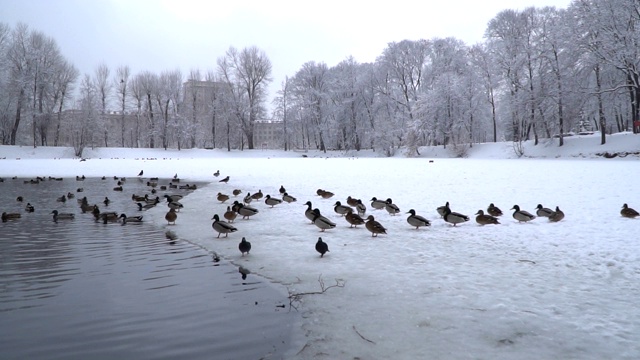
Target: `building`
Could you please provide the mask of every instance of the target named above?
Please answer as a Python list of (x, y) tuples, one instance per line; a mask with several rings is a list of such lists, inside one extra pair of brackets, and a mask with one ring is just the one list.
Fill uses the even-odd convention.
[(284, 139), (283, 134), (283, 122), (271, 120), (256, 120), (254, 123), (254, 147), (257, 149), (277, 149), (282, 147)]

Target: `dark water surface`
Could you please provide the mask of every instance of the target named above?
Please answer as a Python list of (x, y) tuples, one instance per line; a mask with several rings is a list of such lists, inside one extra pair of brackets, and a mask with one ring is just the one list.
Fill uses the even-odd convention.
[[(267, 282), (250, 274), (244, 281), (236, 266), (216, 259), (215, 255), (184, 241), (166, 239), (164, 230), (149, 223), (127, 224), (96, 222), (90, 213), (82, 213), (75, 198), (62, 203), (55, 200), (70, 191), (78, 197), (86, 196), (91, 204), (97, 203), (102, 211), (125, 212), (128, 216), (141, 215), (130, 195), (150, 193), (145, 181), (132, 178), (125, 182), (123, 192), (113, 191), (115, 180), (66, 178), (62, 181), (46, 180), (36, 184), (25, 184), (23, 179), (8, 179), (0, 184), (0, 212), (21, 212), (21, 219), (0, 223), (0, 359), (279, 359), (290, 346), (292, 327), (297, 315), (282, 306), (287, 304), (286, 294), (275, 289)], [(52, 209), (76, 214), (74, 220), (52, 222)], [(24, 208), (28, 201), (35, 207), (35, 213), (26, 213)], [(187, 190), (171, 189), (167, 193), (187, 194)], [(107, 208), (101, 203), (106, 195), (112, 201)], [(15, 200), (19, 195), (25, 199), (22, 203)], [(160, 198), (166, 192), (158, 191)]]

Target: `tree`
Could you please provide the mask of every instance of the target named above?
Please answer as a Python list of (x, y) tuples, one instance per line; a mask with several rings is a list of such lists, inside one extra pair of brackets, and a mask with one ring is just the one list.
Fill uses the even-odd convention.
[(116, 90), (118, 102), (120, 110), (120, 135), (120, 139), (121, 147), (125, 147), (125, 118), (127, 107), (128, 89), (130, 73), (130, 67), (125, 65), (117, 68), (115, 76), (113, 80), (113, 86)]
[(104, 137), (104, 147), (109, 147), (108, 143), (109, 125), (107, 122), (107, 104), (110, 91), (110, 87), (109, 80), (110, 70), (106, 64), (101, 64), (96, 68), (95, 73), (95, 79), (94, 84), (96, 87), (96, 91), (99, 97), (100, 105), (100, 124)]

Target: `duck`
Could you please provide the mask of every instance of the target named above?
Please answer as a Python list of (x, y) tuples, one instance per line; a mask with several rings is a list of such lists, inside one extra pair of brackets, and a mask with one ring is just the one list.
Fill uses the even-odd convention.
[(376, 221), (373, 215), (369, 215), (366, 220), (367, 220), (365, 224), (366, 229), (370, 231), (372, 233), (372, 237), (377, 237), (378, 234), (387, 234), (386, 231), (387, 229), (382, 226), (378, 221)]
[(296, 198), (290, 195), (286, 192), (284, 192), (282, 196), (283, 201), (287, 202), (288, 203), (296, 202), (297, 200)]
[(116, 191), (123, 191), (123, 187), (120, 185), (121, 186), (114, 187), (113, 190)]
[(328, 199), (334, 196), (334, 193), (329, 191), (324, 191), (319, 195), (324, 199)]
[(377, 210), (385, 208), (387, 202), (383, 200), (379, 200), (375, 197), (374, 196), (371, 200), (371, 207)]
[(548, 217), (549, 221), (554, 222), (558, 222), (562, 220), (565, 216), (564, 212), (562, 212), (558, 206), (556, 206), (555, 211)]
[(108, 206), (111, 201), (108, 197), (105, 197), (104, 201), (103, 202), (105, 206)]
[(132, 200), (136, 202), (145, 201), (147, 199), (148, 195), (143, 196), (141, 195), (132, 194)]
[(237, 196), (242, 193), (242, 190), (240, 189), (234, 189), (232, 192), (233, 195), (236, 196)]
[(532, 220), (536, 218), (537, 217), (528, 212), (524, 210), (520, 210), (520, 208), (518, 205), (514, 205), (510, 210), (514, 210), (513, 217), (515, 219), (519, 221), (520, 222), (527, 222)]
[[(177, 194), (173, 194), (171, 195), (165, 194), (163, 197), (167, 199), (167, 202), (179, 201), (180, 200), (183, 198), (183, 195)], [(145, 195), (145, 198), (149, 197), (147, 196), (149, 195)]]
[(416, 227), (416, 231), (419, 227), (423, 226), (427, 226), (427, 227), (431, 225), (430, 221), (423, 217), (424, 216), (416, 215), (415, 209), (411, 209), (406, 213), (411, 215), (407, 218), (407, 222), (411, 225)]
[(252, 202), (253, 198), (251, 194), (250, 193), (246, 193), (248, 194), (243, 198), (243, 202), (246, 204), (250, 204)]
[(136, 223), (138, 224), (143, 222), (143, 216), (127, 216), (127, 215), (123, 213), (121, 214), (120, 214), (119, 218), (122, 218), (123, 224), (132, 223)]
[(223, 203), (229, 199), (230, 197), (227, 195), (220, 192), (218, 192), (217, 197), (216, 197), (219, 202)]
[(348, 196), (346, 201), (348, 205), (352, 207), (356, 207), (358, 203), (359, 199), (354, 198), (350, 196)]
[(348, 207), (345, 217), (346, 221), (350, 224), (350, 228), (352, 227), (356, 227), (356, 229), (358, 225), (362, 225), (365, 224), (365, 220), (359, 215), (355, 213), (354, 213), (352, 208)]
[(119, 221), (120, 218), (118, 213), (114, 212), (105, 212), (99, 214), (99, 219), (103, 221), (104, 225), (105, 224), (109, 222), (115, 222)]
[(367, 209), (360, 199), (358, 199), (357, 202), (356, 206), (355, 206), (358, 213), (358, 215), (363, 216), (365, 215)]
[(390, 215), (394, 215), (401, 212), (398, 206), (394, 204), (393, 203), (391, 198), (388, 198), (386, 201), (385, 208)]
[(212, 227), (218, 234), (217, 238), (219, 238), (221, 234), (225, 234), (225, 238), (226, 236), (227, 238), (229, 233), (237, 231), (237, 228), (236, 228), (232, 225), (224, 221), (219, 220), (219, 215), (215, 214), (212, 219), (214, 222), (212, 223)]
[(218, 169), (217, 171), (213, 173), (213, 176), (217, 177), (221, 174), (220, 173)]
[(248, 255), (251, 249), (251, 243), (247, 241), (245, 237), (242, 237), (241, 241), (238, 246), (238, 248), (242, 255), (243, 257), (245, 254), (246, 253)]
[(252, 216), (257, 215), (255, 214), (259, 213), (258, 209), (254, 208), (250, 206), (237, 203), (238, 204), (234, 204), (235, 209), (234, 209), (238, 214), (242, 216), (243, 219), (248, 219)]
[(487, 213), (491, 216), (498, 217), (503, 215), (503, 211), (502, 213), (501, 209), (494, 205), (494, 203), (490, 203), (490, 204), (487, 209)]
[(170, 202), (168, 203), (168, 207), (175, 210), (179, 212), (181, 208), (182, 209), (184, 207), (180, 202), (174, 201), (175, 202)]
[(544, 207), (540, 204), (538, 204), (536, 208), (536, 215), (539, 217), (549, 217), (553, 212), (553, 210)]
[(4, 212), (1, 214), (1, 218), (2, 222), (6, 222), (9, 220), (13, 220), (21, 218), (21, 214), (19, 213), (10, 213)]
[(79, 181), (83, 181), (85, 180), (85, 176), (83, 175), (81, 176), (76, 176), (76, 180)]
[[(145, 195), (144, 199), (145, 203), (150, 204), (156, 205), (156, 204), (160, 203), (160, 199), (157, 195), (155, 198), (151, 198), (147, 195)], [(177, 201), (179, 200), (174, 200)]]
[(353, 211), (352, 210), (351, 207), (346, 205), (342, 205), (340, 201), (336, 201), (336, 202), (334, 205), (334, 211), (342, 216), (346, 215), (349, 210)]
[(138, 175), (138, 176), (142, 176), (143, 174), (143, 170), (141, 170)]
[(25, 207), (25, 211), (29, 213), (33, 213), (35, 210), (34, 206), (29, 203), (27, 203), (27, 205)]
[(282, 196), (285, 192), (286, 194), (286, 190), (282, 184), (279, 189), (279, 192)]
[(18, 196), (16, 199), (17, 202), (23, 202), (23, 200), (24, 200), (22, 196)]
[(73, 192), (68, 192), (66, 196), (67, 196), (67, 199), (71, 199), (75, 197), (75, 194), (71, 193)]
[(322, 215), (321, 216), (320, 210), (316, 208), (312, 211), (314, 212), (313, 224), (320, 228), (323, 233), (326, 229), (332, 229), (336, 227), (336, 224), (329, 219)]
[(227, 206), (227, 210), (223, 215), (223, 216), (229, 223), (233, 223), (238, 214), (236, 211), (232, 210), (230, 206)]
[(84, 188), (80, 187), (82, 188), (78, 188), (77, 187), (76, 192), (84, 192)]
[(147, 204), (143, 205), (142, 203), (138, 202), (137, 204), (139, 212), (140, 211), (145, 211), (150, 209), (156, 206), (154, 205), (156, 204)]
[(455, 226), (460, 223), (463, 223), (469, 221), (469, 217), (460, 213), (454, 212), (452, 212), (450, 208), (446, 205), (445, 212), (443, 218), (446, 222), (453, 224), (453, 226)]
[(277, 205), (281, 204), (282, 203), (282, 199), (271, 197), (270, 195), (266, 195), (265, 200), (264, 202), (272, 208)]
[(228, 183), (228, 182), (230, 178), (231, 177), (227, 176), (226, 177), (220, 180), (219, 181), (219, 182), (224, 183)]
[(315, 215), (315, 214), (312, 208), (312, 203), (309, 201), (307, 201), (304, 205), (308, 206), (307, 207), (307, 209), (305, 211), (305, 217), (311, 221), (311, 223), (313, 223)]
[(173, 224), (174, 226), (177, 219), (177, 214), (175, 210), (176, 209), (171, 208), (166, 214), (164, 219), (168, 221), (168, 225), (169, 225)]
[(67, 195), (63, 195), (60, 197), (56, 198), (56, 201), (59, 202), (65, 203), (67, 199), (66, 196)]
[(475, 214), (476, 216), (476, 222), (481, 225), (496, 224), (500, 224), (497, 218), (493, 216), (488, 214), (484, 214), (484, 210), (477, 210), (479, 211)]
[(446, 208), (448, 208), (450, 207), (448, 200), (445, 205), (437, 207), (436, 210), (438, 214), (443, 218), (446, 212)]
[(251, 198), (254, 200), (260, 200), (263, 196), (263, 194), (260, 189), (258, 192), (251, 195)]
[(628, 207), (627, 203), (623, 204), (621, 211), (620, 212), (620, 213), (623, 217), (632, 218), (639, 216), (639, 213), (635, 210), (632, 208)]
[(319, 254), (320, 252), (320, 257), (322, 258), (326, 252), (329, 252), (328, 244), (324, 242), (323, 241), (321, 237), (319, 237), (318, 240), (315, 245), (315, 249)]
[(75, 219), (75, 214), (71, 213), (59, 213), (58, 210), (54, 210), (50, 213), (53, 214), (53, 221), (56, 222), (59, 220), (70, 220)]

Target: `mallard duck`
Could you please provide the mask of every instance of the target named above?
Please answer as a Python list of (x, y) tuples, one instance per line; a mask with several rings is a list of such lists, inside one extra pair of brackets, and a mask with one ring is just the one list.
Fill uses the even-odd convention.
[(342, 205), (340, 201), (337, 201), (334, 205), (334, 211), (342, 216), (346, 215), (347, 213), (347, 211), (352, 211), (351, 207), (350, 207), (346, 205)]
[(76, 192), (81, 193), (79, 192), (84, 192), (84, 188), (78, 188), (77, 187)]
[(138, 176), (142, 176), (143, 174), (143, 170), (141, 170), (138, 175)]
[(353, 198), (350, 196), (348, 196), (346, 202), (347, 200), (347, 204), (352, 207), (356, 207), (358, 203), (358, 199), (354, 198)]
[(628, 207), (627, 203), (623, 204), (622, 209), (620, 212), (620, 213), (623, 217), (632, 218), (639, 216), (639, 213), (635, 210), (632, 208)]
[(29, 203), (27, 203), (27, 205), (25, 207), (25, 211), (29, 213), (33, 213), (35, 210), (34, 206)]
[(353, 213), (353, 212), (352, 208), (348, 207), (347, 212), (345, 216), (346, 221), (350, 224), (350, 228), (353, 227), (357, 227), (357, 225), (362, 225), (366, 222), (365, 221), (360, 215)]
[(379, 200), (375, 197), (374, 196), (371, 200), (371, 207), (377, 210), (382, 209), (386, 206), (387, 202), (383, 200)]
[[(152, 188), (157, 186), (158, 185), (157, 181), (147, 181), (147, 186), (152, 187)], [(122, 185), (122, 184), (119, 180), (118, 185)]]
[(121, 214), (120, 214), (119, 218), (122, 218), (123, 224), (131, 223), (135, 223), (138, 224), (143, 222), (143, 216), (127, 216), (127, 215), (123, 213)]
[(228, 222), (233, 223), (233, 222), (237, 216), (237, 212), (233, 210), (232, 210), (230, 206), (227, 206), (227, 210), (223, 215), (223, 216)]
[(486, 214), (485, 215), (483, 210), (477, 210), (479, 211), (475, 214), (476, 216), (476, 222), (481, 225), (494, 224), (500, 224), (497, 218), (493, 216)]
[(16, 199), (16, 201), (21, 202), (23, 202), (23, 197), (22, 196), (18, 196)]
[(266, 195), (265, 200), (264, 202), (272, 208), (277, 205), (281, 204), (282, 202), (282, 200), (278, 198), (271, 197), (270, 195)]
[(304, 205), (308, 206), (307, 207), (307, 209), (305, 211), (305, 217), (311, 221), (311, 223), (313, 223), (315, 216), (315, 214), (312, 208), (312, 203), (309, 201), (307, 201)]
[(176, 201), (168, 203), (168, 207), (177, 211), (178, 213), (184, 206), (179, 202)]
[(228, 182), (230, 178), (231, 177), (227, 176), (226, 177), (220, 180), (219, 182), (224, 183), (228, 183)]
[(145, 201), (148, 195), (143, 196), (141, 195), (132, 194), (132, 200), (136, 202)]
[(258, 192), (251, 195), (251, 198), (254, 200), (260, 200), (263, 196), (263, 194), (260, 189)]
[(79, 181), (83, 181), (85, 180), (85, 176), (83, 175), (81, 176), (76, 176), (76, 180)]
[(323, 242), (322, 238), (320, 237), (319, 236), (318, 240), (315, 245), (315, 248), (318, 253), (320, 253), (320, 257), (323, 257), (326, 252), (329, 252), (328, 245), (327, 243)]
[(244, 197), (243, 202), (246, 204), (250, 204), (252, 202), (253, 198), (251, 194), (250, 193), (246, 193), (248, 194)]
[(367, 207), (366, 209), (366, 207), (359, 198), (357, 201), (356, 208), (358, 215), (363, 216), (365, 215)]
[(68, 192), (66, 196), (67, 196), (67, 199), (71, 199), (75, 197), (75, 194), (71, 193), (72, 192)]
[(67, 195), (63, 195), (60, 197), (56, 198), (56, 201), (59, 202), (65, 203), (67, 199), (66, 196)]
[(503, 213), (500, 208), (499, 208), (492, 203), (491, 202), (487, 209), (487, 213), (492, 216), (497, 217), (502, 216), (503, 214)]
[(221, 174), (220, 173), (218, 169), (217, 171), (213, 173), (213, 176), (217, 177)]
[(252, 207), (247, 205), (244, 205), (239, 203), (236, 205), (234, 210), (245, 219), (249, 219), (251, 216), (255, 215), (259, 212), (258, 209)]
[(137, 204), (139, 212), (140, 211), (145, 211), (154, 207), (155, 207), (155, 204), (147, 204), (143, 205), (142, 203), (138, 202)]
[(429, 226), (431, 225), (430, 221), (423, 217), (419, 215), (416, 215), (415, 209), (411, 209), (406, 213), (411, 215), (407, 218), (407, 221), (410, 225), (415, 226), (417, 230), (418, 228), (422, 226)]
[(448, 206), (445, 208), (445, 212), (443, 218), (446, 222), (453, 224), (455, 226), (459, 223), (461, 223), (469, 221), (469, 217), (460, 213), (454, 212), (452, 212)]
[(103, 203), (106, 207), (107, 206), (110, 204), (111, 200), (107, 197), (105, 197), (104, 201), (103, 199)]
[(324, 199), (328, 199), (334, 196), (334, 193), (329, 191), (324, 191), (319, 195)]
[(232, 225), (224, 221), (219, 220), (219, 215), (215, 214), (212, 219), (214, 222), (212, 223), (212, 227), (218, 234), (217, 238), (219, 238), (221, 234), (225, 234), (225, 237), (227, 237), (229, 233), (237, 231), (237, 228), (236, 228)]
[(121, 186), (116, 186), (118, 187), (114, 187), (113, 190), (116, 191), (123, 191), (123, 187)]
[(173, 224), (174, 226), (177, 219), (177, 214), (175, 210), (171, 208), (166, 214), (165, 216), (165, 220), (167, 220), (169, 225)]
[(319, 196), (323, 196), (321, 195), (325, 192), (324, 191), (323, 189), (317, 189), (316, 194)]
[(230, 197), (227, 195), (220, 192), (217, 195), (216, 199), (222, 203), (223, 203), (229, 199)]
[(238, 248), (242, 255), (243, 257), (245, 254), (249, 254), (249, 253), (251, 249), (251, 243), (247, 241), (246, 240), (244, 236), (238, 246)]
[(395, 215), (398, 213), (400, 213), (400, 210), (398, 206), (394, 204), (393, 203), (391, 198), (388, 198), (386, 201), (385, 208), (390, 215)]
[(71, 213), (59, 213), (58, 210), (54, 210), (50, 213), (53, 214), (53, 221), (56, 222), (59, 220), (70, 220), (75, 219), (75, 214)]
[(284, 201), (288, 203), (296, 202), (297, 200), (296, 198), (290, 195), (286, 192), (282, 195), (283, 202)]
[(510, 210), (514, 210), (513, 217), (515, 219), (519, 221), (520, 222), (527, 222), (532, 220), (536, 218), (537, 217), (528, 212), (524, 210), (520, 210), (520, 208), (518, 205), (514, 205)]
[(538, 204), (536, 208), (536, 215), (539, 217), (549, 217), (553, 212), (553, 210), (544, 207), (540, 204)]
[(21, 218), (21, 214), (19, 213), (11, 213), (3, 212), (1, 216), (1, 218), (2, 222), (6, 222), (9, 220), (13, 220)]
[(118, 222), (120, 218), (118, 213), (114, 212), (104, 212), (99, 214), (99, 219), (103, 221), (104, 225), (110, 222)]
[(449, 208), (449, 202), (447, 201), (445, 205), (437, 207), (436, 211), (441, 217), (445, 217), (444, 216), (446, 212), (446, 209)]
[(558, 222), (562, 220), (565, 216), (564, 212), (561, 211), (558, 206), (556, 206), (555, 211), (548, 217), (551, 222)]
[(237, 196), (242, 193), (242, 190), (238, 189), (234, 189), (232, 192), (233, 195), (236, 196)]
[[(167, 202), (179, 201), (180, 200), (183, 198), (183, 195), (175, 194), (170, 195), (166, 194), (165, 193), (164, 198), (168, 199), (167, 200)], [(148, 195), (145, 195), (145, 197), (148, 197)]]
[(327, 229), (331, 229), (336, 227), (336, 224), (329, 219), (322, 215), (321, 216), (320, 210), (316, 208), (316, 209), (313, 210), (314, 214), (313, 223), (323, 232)]
[[(156, 204), (160, 203), (160, 199), (157, 195), (155, 198), (151, 198), (147, 195), (145, 195), (145, 203), (150, 204), (156, 205)], [(176, 200), (174, 201), (179, 201), (177, 200)]]
[(279, 189), (279, 192), (282, 196), (285, 192), (286, 194), (286, 189), (285, 189), (282, 184)]
[(370, 231), (372, 233), (372, 237), (377, 237), (378, 234), (386, 234), (387, 229), (382, 226), (378, 221), (375, 221), (375, 219), (373, 215), (369, 215), (365, 224), (366, 229)]

